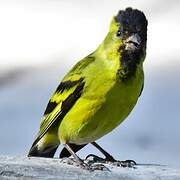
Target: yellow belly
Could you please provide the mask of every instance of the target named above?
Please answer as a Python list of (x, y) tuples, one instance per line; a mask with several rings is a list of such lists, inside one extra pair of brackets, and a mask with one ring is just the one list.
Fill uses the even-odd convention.
[(98, 139), (106, 134), (110, 132), (120, 124), (129, 114), (135, 105), (138, 99), (143, 83), (143, 72), (137, 74), (135, 78), (130, 80), (124, 83), (117, 81), (104, 97), (94, 98), (88, 97), (90, 98), (85, 98), (81, 97), (79, 101), (74, 105), (69, 113), (65, 117), (61, 123), (58, 131), (58, 135), (61, 143), (68, 143), (83, 144), (92, 142)]

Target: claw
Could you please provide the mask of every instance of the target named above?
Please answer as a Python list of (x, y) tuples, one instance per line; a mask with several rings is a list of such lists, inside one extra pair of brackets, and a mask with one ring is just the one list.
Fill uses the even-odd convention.
[(70, 165), (76, 166), (81, 168), (85, 170), (92, 171), (98, 170), (102, 170), (111, 171), (104, 165), (99, 163), (93, 164), (96, 162), (89, 161), (85, 162), (82, 160), (79, 162), (78, 162), (73, 158), (64, 158), (63, 157), (62, 162), (67, 164)]
[(81, 165), (81, 168), (86, 170), (91, 171), (99, 170), (104, 171), (102, 170), (110, 171), (106, 166), (102, 164), (98, 164), (86, 163), (83, 162)]
[[(91, 162), (91, 164), (96, 163), (105, 163), (110, 164), (115, 166), (124, 167), (129, 167), (131, 168), (135, 166), (136, 164), (137, 163), (133, 160), (131, 160), (119, 161), (114, 159), (110, 160), (106, 158), (104, 159), (100, 157), (93, 154), (89, 154), (86, 158), (86, 159), (84, 160), (89, 160), (89, 165)], [(91, 160), (88, 159), (93, 158), (92, 160)]]
[(97, 170), (101, 170), (101, 171), (105, 170), (106, 171), (110, 171), (105, 165), (101, 164), (91, 164), (90, 167), (92, 171)]
[(137, 165), (137, 163), (133, 160), (125, 160), (126, 163), (129, 163), (133, 165)]
[(73, 158), (63, 158), (62, 161), (63, 163), (67, 163), (66, 164), (75, 166), (80, 167), (83, 169), (90, 170), (90, 168), (88, 164), (84, 163), (84, 161), (83, 160), (79, 161), (77, 161)]

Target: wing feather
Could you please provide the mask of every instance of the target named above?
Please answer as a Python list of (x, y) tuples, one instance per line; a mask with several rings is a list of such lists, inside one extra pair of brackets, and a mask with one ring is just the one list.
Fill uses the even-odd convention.
[(48, 130), (56, 125), (56, 123), (60, 123), (64, 117), (71, 108), (79, 98), (82, 94), (85, 83), (85, 79), (82, 75), (82, 70), (86, 67), (92, 62), (95, 60), (90, 56), (81, 61), (75, 65), (69, 73), (65, 76), (63, 80), (57, 88), (56, 90), (49, 101), (45, 111), (40, 125), (40, 129), (32, 145), (31, 149), (37, 144), (42, 137), (46, 134)]

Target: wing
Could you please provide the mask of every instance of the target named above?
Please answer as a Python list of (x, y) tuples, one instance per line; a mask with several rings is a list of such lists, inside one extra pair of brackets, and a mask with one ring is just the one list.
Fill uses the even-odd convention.
[(82, 71), (90, 64), (94, 61), (94, 57), (90, 55), (75, 65), (69, 73), (65, 76), (63, 80), (57, 88), (56, 90), (49, 101), (45, 111), (40, 125), (40, 129), (32, 145), (32, 146), (31, 150), (47, 132), (48, 130), (58, 123), (60, 123), (64, 117), (71, 108), (80, 97), (83, 92), (83, 90), (85, 83), (85, 79), (82, 75)]

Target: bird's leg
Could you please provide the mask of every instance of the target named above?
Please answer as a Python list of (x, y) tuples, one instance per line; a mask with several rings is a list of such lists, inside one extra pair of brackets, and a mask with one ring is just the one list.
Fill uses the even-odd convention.
[(83, 160), (78, 157), (71, 148), (68, 144), (64, 144), (64, 146), (75, 159), (79, 166), (83, 168), (84, 169), (89, 169), (89, 166), (83, 162)]
[(117, 161), (112, 157), (114, 156), (112, 156), (106, 151), (95, 142), (92, 142), (93, 145), (105, 156), (105, 161), (113, 161), (111, 162)]
[(86, 159), (90, 157), (93, 157), (93, 161), (95, 162), (99, 162), (110, 163), (118, 166), (127, 167), (132, 167), (137, 164), (136, 163), (134, 160), (128, 160), (122, 161), (116, 160), (107, 152), (95, 142), (90, 143), (95, 146), (105, 157), (105, 159), (102, 158), (95, 155), (91, 154), (86, 157)]
[(105, 167), (105, 166), (101, 164), (93, 165), (92, 164), (90, 165), (86, 163), (75, 154), (77, 153), (74, 153), (74, 152), (68, 144), (64, 144), (64, 146), (75, 159), (79, 166), (84, 169), (92, 171), (95, 170), (109, 170), (109, 169)]

